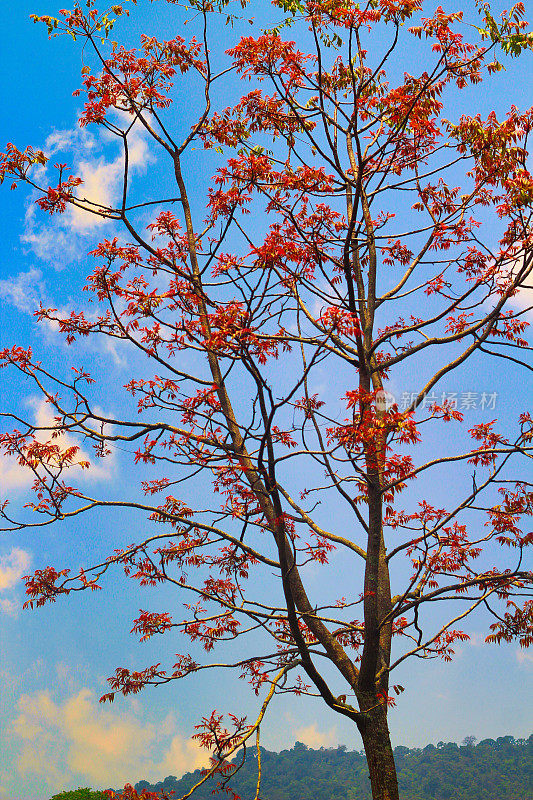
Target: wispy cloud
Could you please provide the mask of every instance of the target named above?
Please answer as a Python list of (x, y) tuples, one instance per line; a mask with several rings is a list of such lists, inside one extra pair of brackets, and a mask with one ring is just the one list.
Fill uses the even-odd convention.
[(71, 232), (67, 230), (60, 217), (50, 221), (43, 222), (41, 213), (35, 205), (30, 205), (26, 211), (24, 232), (21, 237), (22, 242), (28, 245), (39, 260), (52, 264), (55, 269), (60, 270), (83, 257), (85, 248), (81, 239), (73, 236)]
[(486, 642), (486, 634), (478, 631), (474, 631), (469, 633), (469, 637), (468, 644), (473, 647), (478, 647), (485, 646)]
[(46, 289), (42, 277), (42, 271), (32, 268), (26, 272), (21, 272), (12, 277), (0, 280), (0, 298), (14, 306), (18, 310), (24, 313), (32, 314), (39, 307), (39, 303), (45, 299), (46, 293)]
[(22, 549), (14, 546), (9, 553), (0, 556), (0, 591), (4, 591), (14, 587), (28, 568), (31, 560), (29, 553)]
[(335, 726), (326, 731), (320, 731), (315, 724), (312, 724), (307, 726), (296, 729), (295, 734), (296, 740), (301, 742), (309, 747), (313, 748), (333, 746), (338, 740), (337, 732)]
[(5, 499), (5, 493), (9, 491), (18, 490), (26, 488), (31, 484), (31, 477), (28, 470), (21, 466), (15, 458), (0, 453), (0, 499)]
[(43, 783), (51, 790), (73, 787), (80, 779), (91, 782), (93, 786), (118, 786), (144, 778), (156, 781), (171, 773), (177, 775), (207, 764), (207, 755), (195, 742), (178, 734), (171, 716), (159, 725), (142, 722), (137, 715), (108, 709), (99, 705), (91, 691), (85, 688), (62, 703), (55, 702), (48, 691), (22, 695), (18, 704), (19, 714), (12, 724), (12, 733), (21, 745), (16, 767), (20, 776), (27, 779), (34, 775), (42, 776)]
[(0, 556), (0, 613), (4, 613), (10, 615), (14, 615), (18, 612), (20, 605), (13, 590), (16, 589), (22, 576), (27, 573), (31, 562), (31, 557), (28, 552), (18, 547), (13, 547), (10, 551)]
[[(509, 301), (510, 305), (515, 307), (519, 311), (526, 311), (526, 318), (530, 323), (533, 319), (533, 278), (531, 275), (526, 284), (521, 287), (517, 292)], [(500, 279), (505, 286), (508, 281), (517, 276), (518, 271), (524, 266), (525, 253), (524, 254), (507, 263), (501, 270), (501, 274)]]
[(527, 650), (521, 649), (517, 649), (515, 652), (517, 661), (521, 665), (525, 667), (533, 667), (533, 652)]
[[(55, 305), (39, 270), (32, 268), (26, 272), (22, 272), (17, 275), (0, 280), (0, 299), (13, 306), (19, 311), (32, 316), (41, 303), (46, 307)], [(120, 346), (117, 340), (106, 336), (102, 337), (93, 336), (87, 339), (83, 338), (79, 344), (86, 350), (105, 354), (111, 357), (116, 366), (122, 367), (126, 365), (126, 361), (120, 352)], [(57, 310), (56, 316), (60, 318), (68, 318), (73, 310), (80, 311), (69, 298)], [(59, 324), (54, 320), (44, 318), (41, 323), (47, 332), (55, 336), (59, 331)], [(89, 306), (84, 309), (86, 319), (90, 321), (95, 320), (98, 315), (97, 311)]]
[(51, 157), (57, 153), (69, 150), (76, 151), (81, 151), (87, 153), (96, 149), (97, 145), (96, 139), (90, 131), (85, 127), (76, 126), (75, 128), (55, 130), (46, 138), (44, 149), (46, 154)]
[[(83, 130), (76, 129), (55, 131), (45, 141), (44, 152), (50, 157), (60, 153), (66, 157), (71, 153), (70, 170), (74, 175), (82, 178), (83, 182), (76, 194), (84, 201), (95, 208), (113, 208), (118, 202), (121, 194), (124, 165), (124, 156), (122, 150), (111, 160), (101, 149), (109, 149), (109, 138), (103, 134), (97, 139)], [(38, 258), (50, 263), (59, 270), (82, 257), (87, 248), (88, 237), (101, 227), (111, 223), (107, 219), (71, 205), (63, 213), (52, 217), (43, 216), (33, 202), (27, 209), (22, 241), (30, 247)], [(146, 130), (138, 123), (131, 130), (128, 136), (129, 160), (130, 173), (143, 172), (153, 160), (149, 150)], [(53, 182), (57, 177), (43, 168), (42, 181), (46, 185), (46, 180)]]
[[(113, 207), (117, 203), (122, 186), (124, 163), (123, 153), (121, 153), (112, 161), (107, 161), (104, 157), (79, 160), (76, 167), (76, 174), (83, 179), (83, 183), (79, 190), (80, 197), (90, 203), (107, 208)], [(148, 145), (144, 128), (137, 125), (132, 130), (128, 138), (128, 160), (130, 170), (144, 171), (150, 160)], [(70, 206), (66, 216), (66, 223), (75, 232), (83, 233), (94, 229), (106, 223), (105, 219), (75, 207)]]
[[(69, 475), (75, 476), (77, 481), (96, 481), (109, 480), (111, 475), (117, 468), (113, 453), (102, 460), (94, 460), (89, 453), (80, 448), (77, 454), (75, 462), (69, 469)], [(0, 455), (0, 499), (4, 498), (7, 491), (26, 489), (34, 482), (35, 476), (32, 470), (19, 464), (16, 458), (12, 456)], [(35, 436), (38, 442), (50, 442), (55, 426), (53, 409), (44, 399), (30, 398), (25, 402), (33, 410), (33, 422), (37, 428), (45, 429), (37, 431)], [(63, 433), (54, 436), (53, 444), (64, 450), (80, 444), (75, 437), (68, 433)], [(79, 462), (88, 462), (90, 466), (86, 469), (81, 467)]]
[(15, 616), (20, 608), (20, 604), (18, 601), (8, 598), (0, 598), (0, 613), (6, 614), (10, 616)]

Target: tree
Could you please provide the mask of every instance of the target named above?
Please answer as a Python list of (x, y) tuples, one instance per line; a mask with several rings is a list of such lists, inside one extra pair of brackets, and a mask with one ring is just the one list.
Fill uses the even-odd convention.
[[(80, 788), (76, 790), (65, 791), (53, 796), (50, 800), (109, 800), (116, 796), (114, 790), (93, 791), (89, 788)], [(121, 794), (122, 800), (170, 800), (170, 796), (165, 791), (161, 792), (152, 792), (142, 788), (140, 792), (135, 789), (128, 783)]]
[(105, 791), (93, 791), (87, 787), (84, 788), (80, 787), (78, 789), (69, 791), (62, 792), (53, 796), (50, 800), (108, 800), (109, 796)]
[[(492, 800), (496, 797), (506, 800), (520, 800), (531, 795), (530, 757), (531, 745), (524, 741), (507, 743), (503, 759), (501, 750), (495, 743), (437, 748), (431, 745), (421, 750), (398, 747), (394, 749), (401, 795), (406, 800), (452, 800), (472, 798), (476, 800)], [(369, 796), (368, 773), (363, 755), (356, 751), (348, 751), (338, 748), (314, 750), (309, 748), (297, 753), (296, 745), (292, 750), (274, 754), (262, 749), (264, 776), (262, 794), (272, 800), (314, 800), (317, 796), (323, 800), (366, 800)], [(255, 789), (255, 760), (249, 752), (245, 763), (235, 778), (234, 787), (241, 797), (253, 797)], [(198, 771), (179, 780), (166, 779), (164, 787), (171, 797), (183, 795), (202, 774)], [(209, 800), (212, 796), (212, 784), (206, 784), (195, 796), (201, 800)], [(162, 784), (151, 785), (144, 781), (134, 785), (139, 793), (142, 786), (156, 793)]]
[[(526, 163), (533, 109), (446, 119), (462, 91), (494, 79), (505, 59), (533, 48), (521, 1), (496, 20), (488, 5), (476, 0), (475, 25), (463, 20), (463, 12), (424, 11), (422, 0), (275, 0), (277, 26), (238, 38), (224, 59), (214, 43), (220, 22), (242, 25), (227, 0), (190, 2), (197, 37), (164, 41), (143, 35), (139, 49), (128, 49), (107, 38), (126, 5), (101, 14), (90, 1), (43, 20), (51, 36), (67, 34), (84, 46), (83, 90), (86, 99), (79, 125), (105, 127), (123, 146), (123, 193), (116, 208), (87, 199), (80, 179), (61, 164), (51, 185), (39, 182), (50, 167), (46, 153), (9, 144), (2, 156), (2, 175), (33, 188), (42, 211), (55, 215), (74, 207), (121, 226), (121, 233), (94, 248), (95, 267), (85, 287), (101, 311), (38, 309), (38, 320), (59, 326), (70, 344), (82, 336), (108, 337), (140, 355), (127, 389), (139, 414), (109, 416), (98, 409), (98, 388), (85, 368), (73, 367), (72, 379), (52, 372), (21, 346), (2, 351), (2, 365), (18, 371), (43, 394), (55, 418), (43, 426), (6, 412), (17, 427), (2, 434), (3, 450), (34, 473), (32, 519), (2, 507), (6, 528), (41, 527), (102, 509), (135, 509), (154, 523), (154, 534), (75, 574), (48, 565), (27, 578), (28, 606), (40, 606), (75, 591), (96, 590), (110, 571), (121, 567), (144, 587), (168, 582), (184, 600), (184, 617), (143, 609), (133, 626), (142, 639), (176, 629), (209, 653), (223, 642), (250, 641), (249, 649), (225, 664), (246, 678), (263, 703), (253, 724), (231, 713), (228, 729), (218, 711), (205, 714), (195, 735), (213, 753), (211, 770), (225, 786), (236, 767), (228, 759), (258, 731), (271, 699), (276, 693), (319, 694), (328, 708), (354, 722), (362, 736), (375, 800), (394, 800), (399, 794), (386, 714), (403, 687), (393, 683), (395, 669), (408, 658), (452, 658), (454, 643), (468, 638), (460, 623), (478, 608), (493, 614), (487, 641), (532, 643), (532, 574), (523, 567), (523, 550), (533, 540), (520, 521), (532, 512), (531, 484), (519, 476), (531, 455), (532, 417), (483, 421), (466, 431), (460, 408), (435, 394), (449, 375), (493, 359), (501, 370), (528, 370), (524, 290), (531, 275), (533, 178)], [(150, 470), (128, 497), (100, 498), (76, 485), (76, 468), (91, 468), (71, 439), (77, 433), (104, 460), (116, 446), (137, 448), (132, 457)], [(184, 652), (172, 666), (118, 667), (103, 701), (222, 666)], [(131, 201), (130, 146), (134, 125), (145, 132), (175, 183), (171, 196), (158, 196), (148, 180), (141, 200)], [(183, 137), (170, 109), (176, 80), (201, 85), (204, 101)], [(308, 564), (352, 573), (350, 597), (311, 596)], [(189, 151), (200, 142), (216, 172), (205, 193), (207, 220), (198, 209), (199, 178)], [(387, 389), (403, 374), (415, 375), (417, 388), (403, 408)], [(215, 106), (219, 85), (237, 88), (239, 78), (251, 89), (227, 109)], [(454, 479), (447, 509), (432, 504), (432, 486)], [(414, 52), (418, 74), (402, 73), (400, 55)], [(447, 602), (451, 610), (445, 619), (431, 611)], [(270, 601), (256, 592), (268, 584)], [(287, 38), (297, 32), (303, 49)], [(343, 678), (345, 695), (332, 687)], [(327, 370), (328, 387), (316, 379)]]

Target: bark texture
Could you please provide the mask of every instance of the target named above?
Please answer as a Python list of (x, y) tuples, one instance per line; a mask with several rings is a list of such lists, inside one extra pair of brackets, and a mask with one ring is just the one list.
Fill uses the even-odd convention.
[(399, 800), (398, 786), (395, 762), (388, 728), (388, 724), (386, 712), (382, 705), (371, 707), (372, 698), (368, 698), (366, 704), (364, 699), (360, 701), (362, 705), (368, 704), (369, 710), (363, 719), (357, 723), (362, 738), (370, 775), (371, 788), (373, 800)]

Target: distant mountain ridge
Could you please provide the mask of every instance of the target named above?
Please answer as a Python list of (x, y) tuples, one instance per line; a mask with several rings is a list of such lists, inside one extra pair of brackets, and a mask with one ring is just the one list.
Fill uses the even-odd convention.
[[(474, 737), (469, 737), (460, 745), (442, 742), (419, 749), (395, 747), (401, 800), (533, 800), (533, 736), (517, 740), (510, 736), (483, 740), (476, 745)], [(262, 775), (260, 800), (371, 800), (366, 760), (362, 752), (348, 751), (346, 747), (311, 749), (297, 741), (293, 749), (276, 753), (261, 748)], [(250, 747), (243, 765), (230, 784), (243, 800), (251, 800), (255, 797), (257, 774), (257, 751)], [(142, 780), (135, 785), (136, 790), (174, 791), (177, 798), (186, 793), (202, 776), (198, 770), (182, 777), (170, 776), (155, 785)], [(213, 800), (217, 781), (209, 781), (192, 796), (197, 800)], [(223, 791), (218, 797), (227, 798)]]

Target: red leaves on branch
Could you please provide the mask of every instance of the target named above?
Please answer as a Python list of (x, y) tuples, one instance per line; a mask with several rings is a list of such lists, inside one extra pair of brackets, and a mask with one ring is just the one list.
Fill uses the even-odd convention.
[(427, 648), (428, 653), (434, 654), (440, 657), (446, 662), (451, 662), (453, 656), (455, 652), (452, 646), (455, 642), (464, 642), (469, 640), (470, 638), (466, 633), (456, 630), (447, 630), (441, 635), (435, 638), (430, 648)]
[(199, 742), (202, 747), (209, 750), (213, 750), (218, 758), (223, 758), (224, 752), (228, 750), (241, 739), (243, 735), (252, 727), (246, 723), (246, 717), (238, 717), (230, 712), (228, 716), (232, 726), (231, 730), (224, 727), (223, 723), (224, 715), (213, 710), (209, 716), (204, 716), (201, 722), (194, 727), (199, 732), (193, 735), (193, 738)]
[(112, 56), (104, 61), (104, 68), (99, 76), (88, 75), (82, 80), (87, 97), (83, 114), (80, 119), (80, 125), (85, 126), (92, 123), (102, 123), (107, 117), (109, 110), (118, 109), (134, 114), (140, 109), (152, 110), (162, 109), (170, 105), (169, 92), (173, 85), (172, 79), (178, 70), (182, 75), (192, 68), (204, 75), (206, 64), (202, 57), (202, 45), (193, 38), (187, 45), (181, 36), (169, 41), (159, 41), (155, 38), (141, 35), (141, 50), (129, 50), (114, 43)]
[(31, 599), (24, 602), (24, 608), (28, 607), (30, 608), (43, 606), (47, 602), (55, 602), (59, 594), (68, 594), (71, 590), (61, 585), (57, 585), (60, 580), (67, 577), (70, 571), (69, 569), (58, 571), (50, 566), (42, 570), (38, 570), (32, 575), (23, 576), (26, 583), (26, 593)]
[(347, 312), (337, 307), (329, 307), (324, 310), (318, 320), (318, 321), (323, 328), (336, 334), (352, 337), (361, 336), (361, 331), (359, 321), (357, 317), (352, 312)]
[[(193, 642), (198, 641), (206, 652), (213, 650), (214, 646), (220, 641), (237, 638), (241, 624), (229, 611), (227, 614), (218, 615), (214, 620), (210, 620), (210, 624), (204, 621), (189, 622), (183, 627), (183, 631), (189, 638)], [(216, 596), (219, 596), (219, 587), (216, 587)], [(213, 592), (206, 588), (212, 598)]]
[(308, 62), (315, 63), (316, 56), (306, 54), (295, 48), (295, 43), (284, 41), (277, 34), (268, 32), (256, 38), (250, 37), (243, 37), (237, 46), (227, 51), (228, 55), (234, 59), (234, 63), (239, 73), (250, 78), (254, 76), (262, 80), (267, 76), (274, 73), (279, 76), (287, 90), (292, 90), (296, 89), (304, 84), (305, 68)]
[(485, 525), (490, 526), (499, 543), (512, 547), (523, 547), (533, 544), (533, 531), (523, 532), (519, 524), (522, 518), (533, 516), (533, 494), (526, 484), (517, 483), (514, 491), (500, 487), (499, 492), (502, 498), (502, 502), (489, 508), (487, 512), (489, 518)]
[(473, 450), (473, 454), (468, 462), (478, 465), (488, 466), (494, 464), (496, 460), (496, 454), (495, 449), (500, 446), (509, 444), (508, 439), (492, 431), (497, 420), (493, 420), (488, 422), (479, 424), (468, 431), (474, 440), (480, 442), (479, 447)]
[(34, 166), (38, 166), (42, 167), (46, 166), (48, 159), (41, 150), (35, 150), (31, 146), (27, 146), (23, 151), (19, 150), (14, 144), (8, 143), (6, 147), (6, 153), (0, 153), (0, 183), (2, 183), (7, 175), (15, 179), (11, 186), (12, 189), (16, 188), (18, 182), (27, 180), (30, 169)]
[[(36, 203), (42, 210), (51, 214), (64, 212), (68, 204), (74, 197), (74, 190), (83, 183), (81, 178), (71, 175), (65, 180), (60, 179), (56, 187), (49, 187), (46, 194), (42, 197), (37, 199)], [(55, 165), (55, 168), (59, 170), (60, 177), (66, 165)]]
[(134, 625), (130, 632), (140, 635), (140, 641), (145, 641), (150, 638), (155, 634), (161, 634), (173, 627), (172, 619), (168, 612), (159, 613), (140, 610), (140, 616), (134, 620)]
[[(379, 447), (380, 443), (388, 450), (393, 439), (402, 444), (413, 444), (421, 439), (414, 420), (414, 412), (400, 412), (396, 403), (386, 410), (379, 411), (376, 404), (377, 392), (366, 392), (359, 390), (347, 391), (345, 396), (347, 408), (354, 409), (354, 417), (352, 421), (346, 419), (344, 425), (326, 429), (330, 440), (338, 442), (348, 449), (355, 450), (361, 449), (363, 444), (373, 447)], [(398, 468), (398, 463), (394, 461), (389, 465), (392, 473)], [(387, 439), (390, 435), (394, 438)]]
[(517, 639), (521, 647), (526, 648), (533, 645), (533, 600), (527, 600), (522, 607), (518, 606), (516, 602), (509, 600), (506, 605), (510, 610), (505, 612), (501, 620), (492, 624), (489, 629), (494, 632), (487, 636), (486, 641), (499, 644), (503, 641), (511, 642)]
[(139, 794), (130, 784), (126, 784), (122, 790), (118, 792), (107, 790), (106, 791), (110, 800), (173, 800), (173, 791), (169, 794), (164, 791), (152, 792), (143, 788)]
[(242, 666), (242, 672), (240, 677), (244, 679), (248, 678), (248, 682), (252, 687), (256, 696), (258, 696), (264, 684), (269, 681), (269, 674), (264, 670), (264, 666), (263, 662), (257, 659), (252, 659), (245, 662)]
[(161, 664), (157, 663), (138, 671), (131, 671), (126, 668), (117, 668), (113, 676), (107, 679), (111, 686), (112, 691), (103, 695), (100, 699), (100, 703), (113, 702), (116, 694), (120, 693), (125, 696), (137, 694), (147, 685), (157, 682), (166, 677), (165, 671), (158, 669)]

